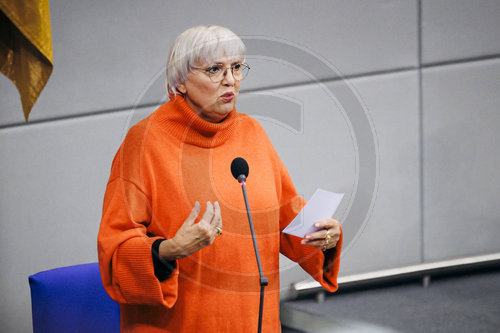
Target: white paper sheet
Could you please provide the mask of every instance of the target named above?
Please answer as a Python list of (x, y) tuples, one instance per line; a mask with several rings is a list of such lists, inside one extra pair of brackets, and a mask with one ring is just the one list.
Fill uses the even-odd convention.
[(317, 189), (306, 205), (290, 224), (282, 232), (304, 238), (305, 235), (318, 229), (314, 227), (314, 223), (322, 219), (332, 217), (344, 195), (343, 193), (335, 193), (320, 189)]

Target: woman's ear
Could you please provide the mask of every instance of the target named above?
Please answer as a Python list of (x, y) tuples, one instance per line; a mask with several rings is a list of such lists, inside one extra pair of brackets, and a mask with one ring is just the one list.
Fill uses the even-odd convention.
[(186, 89), (185, 85), (183, 84), (179, 84), (178, 86), (177, 84), (176, 90), (182, 94), (185, 94), (187, 90)]

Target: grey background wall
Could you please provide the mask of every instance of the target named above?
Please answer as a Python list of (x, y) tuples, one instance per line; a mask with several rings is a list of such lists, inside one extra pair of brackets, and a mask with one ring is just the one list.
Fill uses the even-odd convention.
[[(0, 75), (0, 268), (0, 332), (26, 332), (31, 330), (30, 298), (27, 277), (39, 271), (62, 266), (96, 261), (96, 238), (103, 195), (111, 161), (130, 123), (148, 114), (164, 96), (158, 77), (162, 71), (170, 45), (179, 33), (193, 25), (213, 23), (227, 26), (240, 35), (280, 41), (304, 49), (338, 69), (321, 77), (323, 85), (313, 82), (303, 69), (286, 62), (254, 54), (248, 58), (252, 68), (239, 101), (239, 110), (256, 116), (265, 127), (300, 191), (307, 199), (317, 187), (345, 193), (347, 199), (337, 214), (341, 219), (348, 214), (348, 202), (356, 195), (357, 169), (357, 144), (349, 117), (349, 110), (327, 93), (329, 89), (347, 82), (365, 108), (377, 143), (378, 168), (377, 189), (371, 212), (363, 231), (343, 254), (342, 275), (458, 257), (499, 252), (500, 214), (496, 208), (500, 190), (500, 179), (496, 171), (500, 161), (498, 145), (500, 120), (499, 106), (500, 58), (500, 2), (496, 0), (317, 1), (313, 4), (300, 1), (235, 1), (221, 4), (165, 1), (120, 1), (92, 2), (52, 0), (51, 11), (55, 69), (32, 113), (30, 123), (24, 125), (18, 94), (11, 82)], [(286, 297), (288, 284), (306, 276), (296, 266), (283, 259), (282, 276), (282, 296)], [(348, 81), (338, 81), (341, 72)]]

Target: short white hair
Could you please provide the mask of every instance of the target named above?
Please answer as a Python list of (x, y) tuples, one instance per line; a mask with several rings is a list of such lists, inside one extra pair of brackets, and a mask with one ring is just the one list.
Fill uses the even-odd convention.
[(230, 30), (224, 27), (213, 25), (204, 25), (190, 28), (179, 35), (172, 46), (168, 57), (166, 73), (167, 78), (166, 83), (167, 94), (178, 94), (177, 86), (184, 83), (190, 71), (197, 65), (211, 63), (225, 56), (229, 59), (240, 58), (244, 61), (245, 57), (246, 47), (240, 38)]

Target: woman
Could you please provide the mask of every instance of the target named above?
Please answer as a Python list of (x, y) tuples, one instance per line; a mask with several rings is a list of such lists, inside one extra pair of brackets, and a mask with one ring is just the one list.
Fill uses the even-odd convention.
[(259, 307), (259, 276), (240, 186), (230, 173), (232, 159), (241, 155), (251, 165), (247, 188), (264, 274), (269, 280), (264, 300), (262, 332), (279, 332), (279, 252), (297, 262), (329, 291), (336, 291), (342, 234), (338, 222), (333, 219), (317, 221), (318, 230), (304, 239), (280, 233), (296, 216), (305, 203), (297, 194), (289, 175), (261, 126), (251, 117), (236, 112), (235, 107), (241, 82), (249, 68), (245, 63), (245, 46), (237, 36), (226, 28), (215, 26), (199, 26), (187, 30), (176, 39), (169, 55), (167, 69), (167, 85), (170, 101), (162, 105), (150, 116), (131, 128), (114, 159), (104, 201), (103, 214), (98, 239), (98, 253), (103, 284), (110, 296), (120, 304), (122, 332), (256, 332)]

